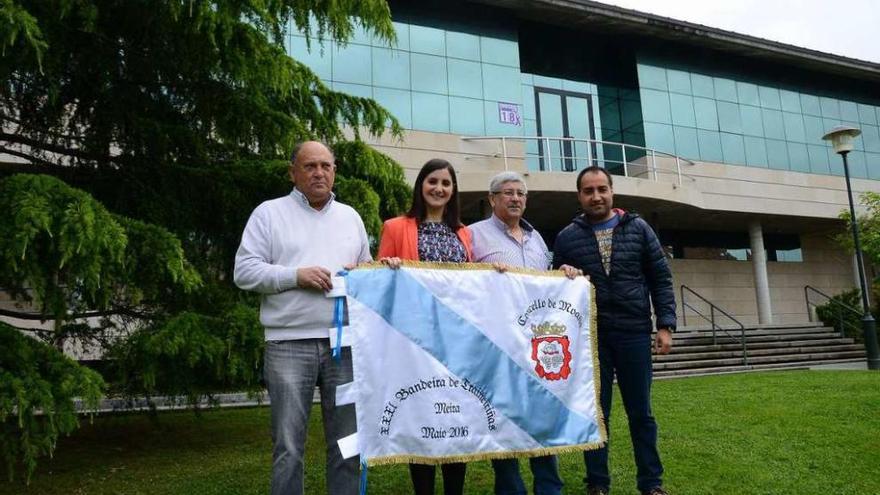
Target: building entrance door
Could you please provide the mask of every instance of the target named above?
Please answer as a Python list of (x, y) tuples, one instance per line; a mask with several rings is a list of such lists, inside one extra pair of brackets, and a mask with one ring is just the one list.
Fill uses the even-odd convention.
[(567, 171), (575, 171), (587, 167), (596, 160), (596, 144), (578, 140), (595, 139), (592, 108), (592, 99), (590, 94), (547, 88), (535, 87), (535, 96), (538, 136), (542, 137), (538, 145), (540, 170)]

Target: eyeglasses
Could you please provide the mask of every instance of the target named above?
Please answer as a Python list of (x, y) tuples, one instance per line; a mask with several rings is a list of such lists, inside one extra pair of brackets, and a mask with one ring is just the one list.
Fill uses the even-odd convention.
[(527, 196), (527, 192), (520, 190), (501, 190), (492, 194), (500, 194), (507, 198), (515, 198), (513, 197), (526, 198)]

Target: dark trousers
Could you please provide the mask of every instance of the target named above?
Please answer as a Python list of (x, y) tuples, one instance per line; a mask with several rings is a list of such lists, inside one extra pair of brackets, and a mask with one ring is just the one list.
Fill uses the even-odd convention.
[[(434, 490), (436, 466), (432, 465), (416, 464), (409, 464), (415, 495), (434, 495)], [(444, 483), (444, 495), (462, 495), (463, 489), (466, 467), (466, 463), (449, 463), (441, 466)]]
[[(663, 470), (657, 447), (657, 426), (651, 410), (652, 354), (652, 337), (650, 333), (632, 333), (612, 331), (604, 332), (598, 334), (598, 350), (601, 380), (600, 400), (610, 441), (610, 425), (613, 380), (616, 375), (628, 421), (637, 469), (637, 487), (641, 492), (660, 486)], [(608, 465), (608, 447), (584, 453), (587, 472), (587, 485), (610, 489), (611, 481)]]
[[(558, 472), (558, 461), (555, 455), (532, 457), (528, 459), (533, 475), (533, 495), (561, 495), (563, 484)], [(492, 466), (495, 473), (495, 481), (494, 485), (495, 495), (527, 495), (527, 491), (519, 470), (519, 461), (515, 458), (509, 459), (492, 459)]]

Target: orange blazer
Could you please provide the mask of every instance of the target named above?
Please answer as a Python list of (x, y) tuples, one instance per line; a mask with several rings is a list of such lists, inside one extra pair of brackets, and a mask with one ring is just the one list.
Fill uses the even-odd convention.
[[(398, 257), (402, 259), (419, 261), (417, 223), (415, 218), (404, 216), (403, 215), (384, 221), (377, 258), (390, 257)], [(472, 261), (472, 239), (470, 230), (463, 225), (455, 232), (465, 248), (467, 260)]]

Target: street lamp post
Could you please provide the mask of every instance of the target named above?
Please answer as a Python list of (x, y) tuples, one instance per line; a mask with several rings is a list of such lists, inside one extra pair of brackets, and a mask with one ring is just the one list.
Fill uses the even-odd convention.
[(867, 365), (870, 370), (880, 370), (880, 351), (878, 344), (876, 329), (876, 322), (871, 313), (868, 298), (866, 279), (863, 263), (862, 251), (859, 238), (859, 233), (848, 169), (847, 155), (853, 148), (853, 139), (862, 133), (859, 129), (851, 126), (837, 126), (824, 135), (822, 139), (831, 141), (835, 152), (842, 156), (851, 217), (852, 230), (858, 269), (863, 308), (862, 327), (867, 356)]

